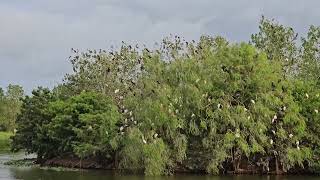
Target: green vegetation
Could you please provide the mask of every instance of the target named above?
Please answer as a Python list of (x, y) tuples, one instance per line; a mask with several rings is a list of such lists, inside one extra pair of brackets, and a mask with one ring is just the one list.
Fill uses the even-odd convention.
[(20, 112), (21, 101), (20, 99), (24, 96), (24, 92), (21, 86), (17, 85), (12, 85), (10, 84), (7, 88), (6, 93), (1, 87), (0, 90), (0, 131), (9, 131), (13, 132), (15, 127), (15, 121), (19, 112)]
[(198, 42), (188, 42), (177, 36), (165, 39), (158, 48), (151, 50), (125, 44), (117, 51), (91, 50), (80, 52), (74, 49), (70, 60), (73, 66), (74, 73), (65, 75), (64, 83), (50, 91), (44, 88), (35, 89), (30, 96), (26, 96), (22, 101), (21, 112), (16, 121), (18, 131), (13, 138), (13, 151), (23, 150), (29, 153), (37, 153), (39, 163), (52, 158), (73, 157), (81, 160), (93, 159), (106, 167), (112, 167), (120, 170), (148, 175), (157, 175), (172, 174), (176, 171), (203, 172), (214, 174), (231, 172), (238, 173), (273, 173), (312, 172), (320, 166), (320, 69), (320, 27), (311, 26), (307, 37), (301, 38), (301, 44), (293, 29), (263, 18), (259, 25), (260, 31), (253, 35), (249, 43), (231, 43), (221, 37), (202, 36)]
[(13, 135), (12, 133), (4, 132), (0, 132), (0, 153), (3, 152), (9, 152), (10, 150), (11, 139), (9, 138)]

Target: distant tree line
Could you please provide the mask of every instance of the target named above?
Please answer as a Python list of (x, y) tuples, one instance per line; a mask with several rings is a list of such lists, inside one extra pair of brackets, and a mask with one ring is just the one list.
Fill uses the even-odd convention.
[(194, 172), (204, 172), (212, 174), (227, 173), (280, 173), (316, 172), (320, 167), (320, 27), (311, 26), (306, 36), (301, 38), (290, 28), (263, 17), (260, 22), (258, 33), (252, 35), (250, 42), (232, 43), (221, 37), (202, 36), (199, 41), (188, 42), (177, 36), (166, 38), (154, 50), (124, 43), (119, 49), (110, 51), (95, 49), (82, 52), (72, 48), (73, 54), (70, 58), (74, 72), (66, 75), (63, 83), (52, 90), (41, 88), (35, 89), (30, 96), (23, 97), (21, 111), (16, 121), (17, 132), (13, 138), (13, 151), (24, 150), (29, 153), (37, 153), (39, 162), (58, 157), (75, 157), (81, 160), (90, 159), (99, 159), (99, 163), (111, 165), (119, 170), (150, 175), (172, 174), (179, 171)]
[(6, 91), (1, 88), (0, 89), (0, 131), (14, 131), (16, 118), (17, 118), (18, 114), (20, 111), (21, 103), (22, 105), (21, 99), (24, 95), (24, 91), (22, 87), (18, 85), (14, 85), (10, 84), (6, 89)]

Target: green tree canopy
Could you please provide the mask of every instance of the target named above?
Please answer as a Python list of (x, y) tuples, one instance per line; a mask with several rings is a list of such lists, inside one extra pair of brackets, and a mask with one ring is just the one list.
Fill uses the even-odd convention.
[[(155, 49), (123, 44), (119, 50), (88, 50), (83, 52), (73, 49), (73, 54), (70, 59), (74, 72), (65, 76), (64, 82), (51, 90), (40, 88), (36, 89), (31, 96), (27, 96), (23, 99), (21, 112), (16, 122), (18, 131), (13, 138), (13, 150), (25, 150), (29, 153), (37, 153), (39, 159), (47, 160), (51, 158), (68, 157), (82, 159), (100, 159), (104, 164), (110, 164), (116, 169), (152, 175), (173, 174), (176, 170), (191, 172), (205, 172), (213, 174), (230, 172), (239, 173), (268, 173), (311, 172), (320, 166), (320, 124), (319, 47), (320, 29), (311, 25), (307, 36), (301, 39), (301, 44), (293, 29), (263, 17), (260, 22), (259, 32), (251, 36), (251, 42), (231, 43), (221, 37), (202, 36), (198, 41), (188, 42), (177, 36), (165, 38)], [(19, 94), (19, 91), (10, 90), (10, 94)]]

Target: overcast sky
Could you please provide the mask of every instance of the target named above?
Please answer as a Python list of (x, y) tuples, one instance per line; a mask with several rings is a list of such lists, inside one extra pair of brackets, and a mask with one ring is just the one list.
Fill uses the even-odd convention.
[(221, 35), (232, 41), (248, 41), (252, 33), (257, 32), (258, 23), (262, 14), (270, 18), (274, 18), (280, 23), (294, 27), (298, 33), (304, 34), (310, 24), (320, 25), (320, 0), (314, 0), (27, 0), (0, 0), (0, 87), (5, 87), (10, 83), (22, 85), (29, 92), (36, 86), (43, 86), (52, 87), (61, 81), (65, 73), (70, 72), (71, 69), (67, 59), (71, 53), (70, 48), (99, 48), (110, 49), (110, 45), (118, 45), (122, 40), (126, 42), (151, 44), (170, 34), (176, 34), (189, 39), (198, 39), (200, 35)]

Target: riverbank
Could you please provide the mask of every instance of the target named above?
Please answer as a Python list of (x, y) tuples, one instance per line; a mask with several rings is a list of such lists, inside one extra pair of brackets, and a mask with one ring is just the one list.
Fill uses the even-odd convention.
[[(0, 153), (0, 163), (1, 167), (11, 168), (34, 169), (59, 172), (97, 172), (95, 171), (103, 172), (111, 172), (120, 176), (125, 176), (129, 175), (134, 176), (139, 176), (144, 173), (130, 173), (129, 171), (123, 170), (115, 169), (113, 163), (108, 166), (98, 163), (97, 159), (85, 159), (81, 160), (77, 158), (55, 158), (47, 160), (40, 164), (36, 162), (36, 154), (26, 155), (21, 152), (19, 153)], [(315, 171), (311, 172), (301, 171), (296, 171), (298, 172), (291, 171), (287, 173), (277, 174), (273, 171), (266, 173), (262, 174), (257, 171), (249, 171), (244, 169), (237, 172), (229, 171), (214, 177), (223, 177), (221, 176), (230, 177), (237, 177), (241, 176), (254, 177), (269, 177), (267, 176), (276, 177), (298, 177), (305, 176), (312, 177), (316, 177), (320, 174)], [(180, 169), (175, 169), (172, 177), (184, 175), (193, 176), (207, 176), (204, 170), (202, 171), (192, 171), (181, 167)]]
[[(41, 163), (37, 162), (35, 156), (33, 158), (15, 159), (4, 163), (5, 165), (15, 167), (35, 167), (47, 169), (58, 170), (78, 171), (89, 170), (87, 171), (94, 170), (104, 170), (118, 172), (121, 174), (141, 174), (139, 173), (133, 173), (129, 170), (121, 169), (116, 169), (113, 163), (105, 164), (107, 163), (98, 163), (102, 161), (95, 159), (82, 159), (69, 157), (61, 158), (53, 158), (45, 161)], [(227, 171), (219, 175), (235, 176), (244, 175), (264, 175), (262, 176), (271, 175), (279, 175), (287, 177), (288, 176), (302, 176), (300, 175), (316, 176), (320, 175), (318, 170), (310, 170), (308, 171), (300, 169), (293, 170), (286, 172), (281, 171), (280, 173), (276, 173), (276, 171), (271, 171), (262, 173), (261, 171), (249, 169), (240, 169), (237, 171)], [(198, 175), (207, 175), (205, 169), (199, 170), (192, 170), (184, 167), (180, 166), (172, 171), (175, 172), (171, 175), (183, 174)], [(143, 170), (140, 171), (143, 172)]]
[(118, 173), (114, 171), (102, 170), (82, 170), (57, 167), (42, 167), (38, 165), (29, 166), (5, 165), (1, 162), (6, 162), (12, 160), (30, 158), (30, 156), (26, 156), (22, 153), (14, 154), (11, 153), (7, 154), (0, 154), (0, 179), (13, 180), (30, 180), (39, 179), (62, 180), (98, 180), (102, 179), (125, 180), (127, 179), (138, 180), (142, 179), (147, 180), (191, 180), (195, 179), (200, 180), (235, 180), (233, 179), (242, 180), (288, 180), (286, 179), (295, 180), (316, 180), (320, 177), (314, 176), (310, 176), (306, 175), (300, 176), (276, 176), (268, 175), (270, 176), (250, 175), (228, 175), (212, 176), (196, 174), (176, 174), (173, 176), (161, 176), (153, 177), (147, 176)]
[(65, 158), (54, 158), (47, 160), (40, 164), (43, 166), (56, 167), (72, 168), (87, 169), (105, 169), (109, 170), (114, 169), (112, 164), (107, 165), (105, 164), (98, 163), (98, 160), (96, 159), (82, 159), (76, 158), (69, 157)]

